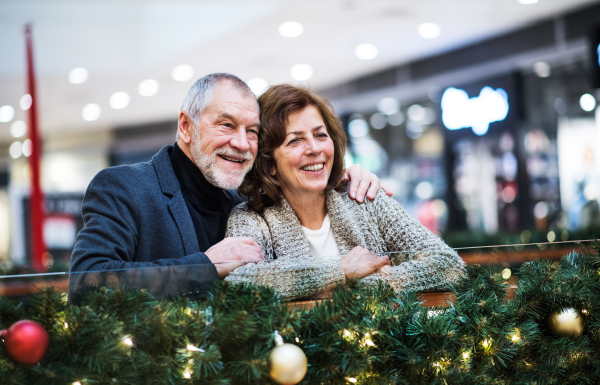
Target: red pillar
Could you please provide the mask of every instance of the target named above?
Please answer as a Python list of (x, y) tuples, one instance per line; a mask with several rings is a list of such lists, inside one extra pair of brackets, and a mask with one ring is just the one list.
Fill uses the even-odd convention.
[(32, 150), (29, 161), (31, 176), (30, 213), (30, 229), (32, 245), (32, 259), (33, 265), (37, 271), (44, 271), (43, 256), (46, 251), (46, 246), (43, 237), (44, 205), (44, 198), (40, 183), (40, 165), (41, 143), (39, 133), (37, 108), (38, 108), (33, 58), (32, 37), (31, 25), (27, 25), (25, 30), (27, 63), (27, 89), (33, 103), (28, 111), (28, 135), (32, 145)]

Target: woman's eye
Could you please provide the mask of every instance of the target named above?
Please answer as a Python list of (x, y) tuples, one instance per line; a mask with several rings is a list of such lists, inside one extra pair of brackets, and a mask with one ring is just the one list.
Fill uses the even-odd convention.
[(288, 146), (289, 145), (295, 144), (299, 142), (299, 139), (297, 138), (295, 138), (291, 140), (288, 142)]
[(326, 138), (329, 136), (325, 133), (320, 133), (316, 135), (318, 136), (316, 137), (322, 138)]

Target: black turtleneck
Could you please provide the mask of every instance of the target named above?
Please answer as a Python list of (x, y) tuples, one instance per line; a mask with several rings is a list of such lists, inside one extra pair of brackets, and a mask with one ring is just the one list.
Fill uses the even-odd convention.
[(200, 251), (204, 252), (213, 245), (223, 240), (225, 233), (227, 220), (233, 205), (233, 199), (228, 196), (225, 191), (209, 183), (200, 170), (175, 143), (170, 154), (171, 163), (178, 180), (196, 232)]

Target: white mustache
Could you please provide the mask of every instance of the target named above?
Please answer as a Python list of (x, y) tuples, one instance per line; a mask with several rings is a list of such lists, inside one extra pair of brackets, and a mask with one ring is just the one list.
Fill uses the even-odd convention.
[(233, 157), (237, 157), (241, 158), (245, 160), (251, 160), (254, 158), (251, 152), (248, 151), (244, 152), (238, 151), (231, 148), (221, 148), (214, 151), (212, 155), (221, 155)]

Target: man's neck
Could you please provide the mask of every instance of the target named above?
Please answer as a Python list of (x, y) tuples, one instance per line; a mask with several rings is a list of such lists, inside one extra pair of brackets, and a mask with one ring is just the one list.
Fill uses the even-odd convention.
[(312, 230), (317, 230), (321, 228), (327, 212), (325, 196), (322, 191), (309, 194), (294, 194), (284, 189), (283, 194), (297, 216), (302, 226)]

